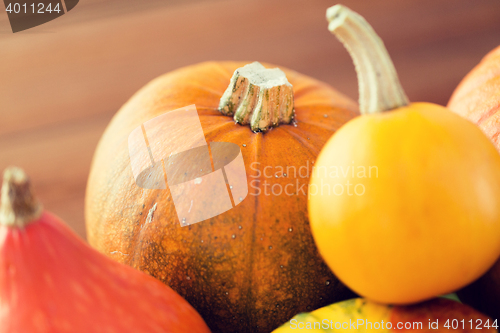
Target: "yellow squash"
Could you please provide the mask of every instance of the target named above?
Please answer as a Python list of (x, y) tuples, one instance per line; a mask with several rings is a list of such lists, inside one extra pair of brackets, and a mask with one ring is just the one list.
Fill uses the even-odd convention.
[(410, 306), (392, 306), (384, 305), (357, 298), (330, 305), (308, 313), (302, 313), (296, 316), (272, 333), (284, 333), (302, 331), (310, 333), (345, 332), (367, 332), (388, 333), (392, 331), (425, 332), (448, 332), (453, 331), (454, 333), (469, 332), (480, 329), (482, 333), (497, 332), (498, 322), (494, 321), (469, 307), (460, 303), (447, 299), (440, 298)]
[(500, 156), (491, 142), (476, 126), (443, 107), (428, 103), (409, 103), (399, 82), (396, 72), (383, 43), (362, 17), (344, 7), (338, 5), (328, 9), (329, 28), (346, 46), (354, 60), (359, 80), (361, 116), (350, 121), (334, 134), (324, 147), (317, 160), (310, 184), (308, 205), (312, 231), (320, 252), (331, 269), (345, 284), (361, 295), (378, 302), (400, 304), (417, 302), (456, 290), (468, 284), (486, 272), (500, 255)]

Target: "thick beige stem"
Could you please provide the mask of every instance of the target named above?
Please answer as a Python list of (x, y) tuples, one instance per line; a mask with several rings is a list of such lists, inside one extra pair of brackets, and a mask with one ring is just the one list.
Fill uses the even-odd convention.
[(409, 104), (409, 102), (404, 91), (401, 86), (396, 71), (388, 53), (381, 39), (363, 17), (344, 6), (340, 5), (336, 5), (327, 9), (327, 19), (329, 23), (329, 30), (341, 41), (352, 57), (356, 70), (358, 78), (359, 92), (359, 103), (361, 114), (367, 114), (391, 110)]
[(232, 116), (236, 122), (244, 125), (250, 124), (251, 129), (255, 132), (265, 132), (271, 128), (283, 123), (288, 124), (293, 120), (294, 114), (294, 105), (292, 85), (288, 81), (283, 71), (277, 68), (271, 69), (267, 69), (258, 62), (254, 62), (238, 69), (234, 73), (229, 85), (220, 100), (219, 111), (225, 115)]
[(33, 195), (29, 178), (22, 169), (15, 167), (9, 167), (4, 171), (3, 183), (1, 191), (0, 218), (0, 225), (16, 228), (21, 228), (40, 217), (42, 210), (42, 206)]

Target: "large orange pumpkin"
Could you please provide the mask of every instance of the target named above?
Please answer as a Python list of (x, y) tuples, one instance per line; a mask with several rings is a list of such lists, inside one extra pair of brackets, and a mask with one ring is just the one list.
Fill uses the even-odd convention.
[[(282, 69), (293, 87), (295, 115), (293, 123), (280, 125), (265, 133), (252, 131), (249, 126), (237, 124), (232, 117), (224, 116), (218, 109), (221, 97), (228, 86), (233, 72), (245, 64), (233, 62), (208, 62), (177, 70), (160, 77), (150, 83), (129, 100), (116, 115), (102, 137), (95, 154), (88, 184), (86, 200), (86, 217), (89, 242), (100, 251), (116, 260), (146, 272), (159, 279), (179, 293), (196, 308), (214, 332), (269, 332), (299, 312), (314, 309), (352, 296), (351, 292), (334, 277), (317, 252), (310, 230), (306, 209), (308, 179), (315, 159), (326, 140), (343, 124), (358, 114), (356, 104), (324, 83), (289, 70)], [(231, 142), (239, 145), (245, 161), (249, 195), (233, 209), (211, 219), (185, 227), (180, 226), (169, 190), (149, 190), (136, 187), (132, 173), (127, 145), (129, 134), (141, 124), (170, 110), (178, 109), (195, 103), (207, 142)]]
[(487, 54), (478, 65), (471, 70), (463, 79), (455, 90), (448, 104), (448, 108), (478, 125), (483, 131), (493, 142), (500, 151), (500, 46)]

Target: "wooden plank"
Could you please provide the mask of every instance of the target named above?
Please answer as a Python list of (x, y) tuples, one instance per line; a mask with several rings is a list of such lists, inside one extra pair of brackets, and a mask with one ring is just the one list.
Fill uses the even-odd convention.
[[(118, 108), (130, 95), (146, 82), (160, 74), (185, 65), (209, 59), (264, 60), (290, 67), (327, 81), (352, 96), (356, 97), (355, 80), (349, 78), (351, 84), (344, 88), (342, 79), (334, 78), (338, 70), (350, 65), (350, 60), (338, 42), (326, 31), (325, 10), (331, 3), (327, 1), (247, 1), (238, 0), (200, 3), (118, 16), (92, 18), (96, 9), (89, 6), (47, 24), (53, 33), (33, 33), (3, 34), (0, 43), (2, 62), (0, 69), (0, 100), (6, 113), (0, 125), (0, 135), (47, 124), (63, 121)], [(430, 1), (406, 2), (385, 0), (376, 2), (350, 1), (345, 2), (366, 15), (384, 39), (391, 53), (424, 49), (430, 44), (453, 38), (458, 45), (460, 38), (469, 35), (480, 35), (487, 31), (500, 31), (500, 2), (494, 0), (477, 2), (448, 0), (438, 2)], [(410, 82), (406, 87), (410, 94), (413, 88)], [(464, 47), (464, 52), (480, 52)], [(73, 15), (78, 23), (70, 24)], [(432, 54), (428, 53), (429, 62), (432, 63)]]

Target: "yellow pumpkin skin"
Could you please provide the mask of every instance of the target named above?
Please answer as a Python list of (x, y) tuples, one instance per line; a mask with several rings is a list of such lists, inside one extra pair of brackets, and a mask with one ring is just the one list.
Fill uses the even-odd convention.
[[(374, 301), (395, 304), (413, 303), (453, 291), (466, 285), (479, 277), (490, 268), (500, 254), (500, 156), (486, 136), (473, 124), (442, 107), (427, 103), (415, 103), (392, 111), (360, 116), (350, 121), (332, 136), (320, 153), (311, 180), (308, 205), (311, 226), (314, 238), (321, 254), (336, 276), (357, 293)], [(334, 184), (344, 184), (344, 193), (340, 194), (339, 185), (333, 193)], [(351, 196), (347, 191), (347, 181), (351, 184)], [(365, 168), (365, 178), (360, 171)], [(340, 172), (334, 174), (335, 166)]]

